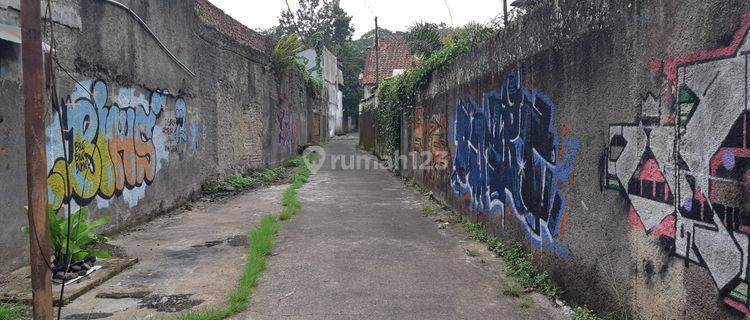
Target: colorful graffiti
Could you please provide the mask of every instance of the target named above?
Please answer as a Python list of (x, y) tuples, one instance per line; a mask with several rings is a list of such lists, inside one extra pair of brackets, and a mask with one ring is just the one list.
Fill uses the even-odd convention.
[(631, 124), (615, 124), (610, 126), (607, 166), (604, 184), (607, 188), (621, 191), (627, 195), (631, 206), (629, 217), (632, 225), (649, 233), (672, 242), (673, 254), (707, 269), (726, 304), (745, 314), (750, 314), (748, 267), (750, 243), (750, 110), (747, 89), (750, 85), (746, 71), (750, 65), (746, 53), (750, 45), (747, 37), (750, 21), (750, 12), (728, 47), (660, 60), (650, 64), (651, 70), (664, 79), (658, 98), (650, 94), (643, 100), (639, 122)]
[(197, 147), (197, 136), (198, 130), (195, 122), (190, 122), (190, 129), (186, 128), (188, 114), (186, 105), (184, 99), (178, 97), (175, 102), (175, 108), (174, 112), (166, 112), (160, 115), (160, 119), (164, 118), (162, 122), (164, 123), (162, 131), (167, 137), (166, 149), (170, 152), (177, 152), (181, 154), (184, 150), (183, 146), (187, 146), (193, 152)]
[[(55, 112), (52, 122), (47, 128), (48, 186), (49, 205), (57, 209), (66, 204), (87, 205), (95, 199), (100, 207), (109, 205), (108, 200), (121, 194), (132, 208), (145, 194), (145, 187), (153, 182), (160, 167), (160, 161), (169, 158), (165, 144), (166, 138), (157, 122), (166, 107), (169, 95), (162, 91), (152, 91), (149, 98), (133, 89), (121, 89), (110, 98), (106, 84), (102, 81), (86, 81), (77, 85), (73, 92)], [(184, 100), (176, 99), (182, 114), (183, 120), (186, 113)]]
[(453, 192), (477, 211), (491, 215), (498, 215), (504, 226), (506, 217), (513, 217), (524, 232), (528, 240), (538, 248), (550, 251), (564, 259), (569, 259), (567, 248), (556, 241), (568, 216), (566, 196), (560, 187), (569, 182), (578, 146), (577, 140), (569, 135), (559, 135), (553, 123), (555, 105), (541, 90), (525, 87), (520, 70), (503, 80), (500, 89), (485, 93), (481, 105), (469, 97), (458, 98), (454, 128), (454, 141), (456, 148), (451, 171), (450, 182)]
[(424, 107), (415, 107), (413, 112), (412, 135), (411, 151), (420, 153), (424, 151), (424, 147), (423, 143), (425, 130), (425, 112)]
[(427, 175), (427, 182), (428, 186), (433, 185), (442, 180), (449, 173), (450, 165), (450, 152), (447, 135), (448, 127), (448, 120), (444, 113), (430, 115), (427, 128), (427, 139), (428, 150), (430, 154), (430, 158), (429, 171)]
[(276, 116), (278, 131), (278, 142), (282, 147), (291, 148), (293, 141), (294, 134), (293, 131), (293, 121), (291, 111), (283, 109), (276, 112)]

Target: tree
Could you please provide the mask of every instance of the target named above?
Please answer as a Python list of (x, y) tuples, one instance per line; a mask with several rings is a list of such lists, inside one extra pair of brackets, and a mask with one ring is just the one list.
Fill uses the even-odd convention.
[(409, 29), (408, 33), (404, 36), (406, 41), (412, 54), (425, 57), (430, 55), (442, 47), (441, 34), (441, 29), (445, 29), (445, 27), (429, 22), (415, 22)]
[(287, 0), (287, 10), (282, 12), (277, 29), (277, 33), (282, 36), (296, 34), (307, 46), (318, 48), (323, 45), (338, 56), (341, 47), (348, 41), (351, 41), (354, 30), (351, 26), (351, 18), (340, 6), (340, 0), (299, 0), (299, 7), (294, 14), (288, 6), (288, 0)]
[(292, 12), (287, 1), (287, 10), (283, 11), (279, 20), (279, 26), (274, 28), (276, 36), (283, 36), (297, 34), (308, 47), (319, 49), (325, 46), (341, 61), (344, 81), (343, 96), (343, 101), (345, 113), (352, 116), (357, 115), (359, 102), (362, 97), (362, 88), (359, 82), (359, 75), (363, 68), (366, 47), (360, 50), (359, 46), (352, 41), (353, 28), (351, 24), (351, 17), (340, 6), (339, 0), (298, 0), (299, 6), (296, 12)]

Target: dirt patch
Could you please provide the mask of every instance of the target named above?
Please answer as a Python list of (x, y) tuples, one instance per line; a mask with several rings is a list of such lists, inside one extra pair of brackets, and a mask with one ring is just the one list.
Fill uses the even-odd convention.
[(203, 300), (191, 299), (192, 294), (178, 294), (176, 295), (170, 295), (166, 296), (158, 295), (150, 295), (142, 299), (139, 304), (139, 308), (144, 308), (153, 309), (159, 312), (166, 312), (171, 313), (178, 312), (195, 307), (204, 302)]
[(64, 319), (69, 320), (83, 320), (96, 319), (100, 319), (107, 318), (113, 316), (113, 314), (111, 313), (82, 313), (78, 314), (74, 314), (66, 316)]

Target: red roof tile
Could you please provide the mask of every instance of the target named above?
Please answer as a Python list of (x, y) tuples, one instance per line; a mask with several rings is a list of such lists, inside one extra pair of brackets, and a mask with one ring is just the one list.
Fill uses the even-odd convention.
[[(401, 36), (380, 37), (379, 52), (379, 79), (380, 81), (393, 75), (393, 71), (397, 69), (407, 69), (411, 67), (414, 59), (409, 50), (405, 39)], [(375, 47), (368, 49), (363, 74), (363, 84), (375, 84), (376, 80)]]

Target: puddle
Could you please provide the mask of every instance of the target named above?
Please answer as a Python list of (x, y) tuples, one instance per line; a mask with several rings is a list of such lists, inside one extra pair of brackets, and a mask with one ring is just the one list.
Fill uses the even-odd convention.
[(191, 299), (192, 294), (178, 294), (176, 295), (170, 295), (166, 296), (156, 295), (150, 295), (142, 299), (139, 304), (139, 308), (144, 308), (153, 309), (159, 312), (166, 312), (171, 313), (178, 312), (195, 307), (204, 302), (203, 300)]

